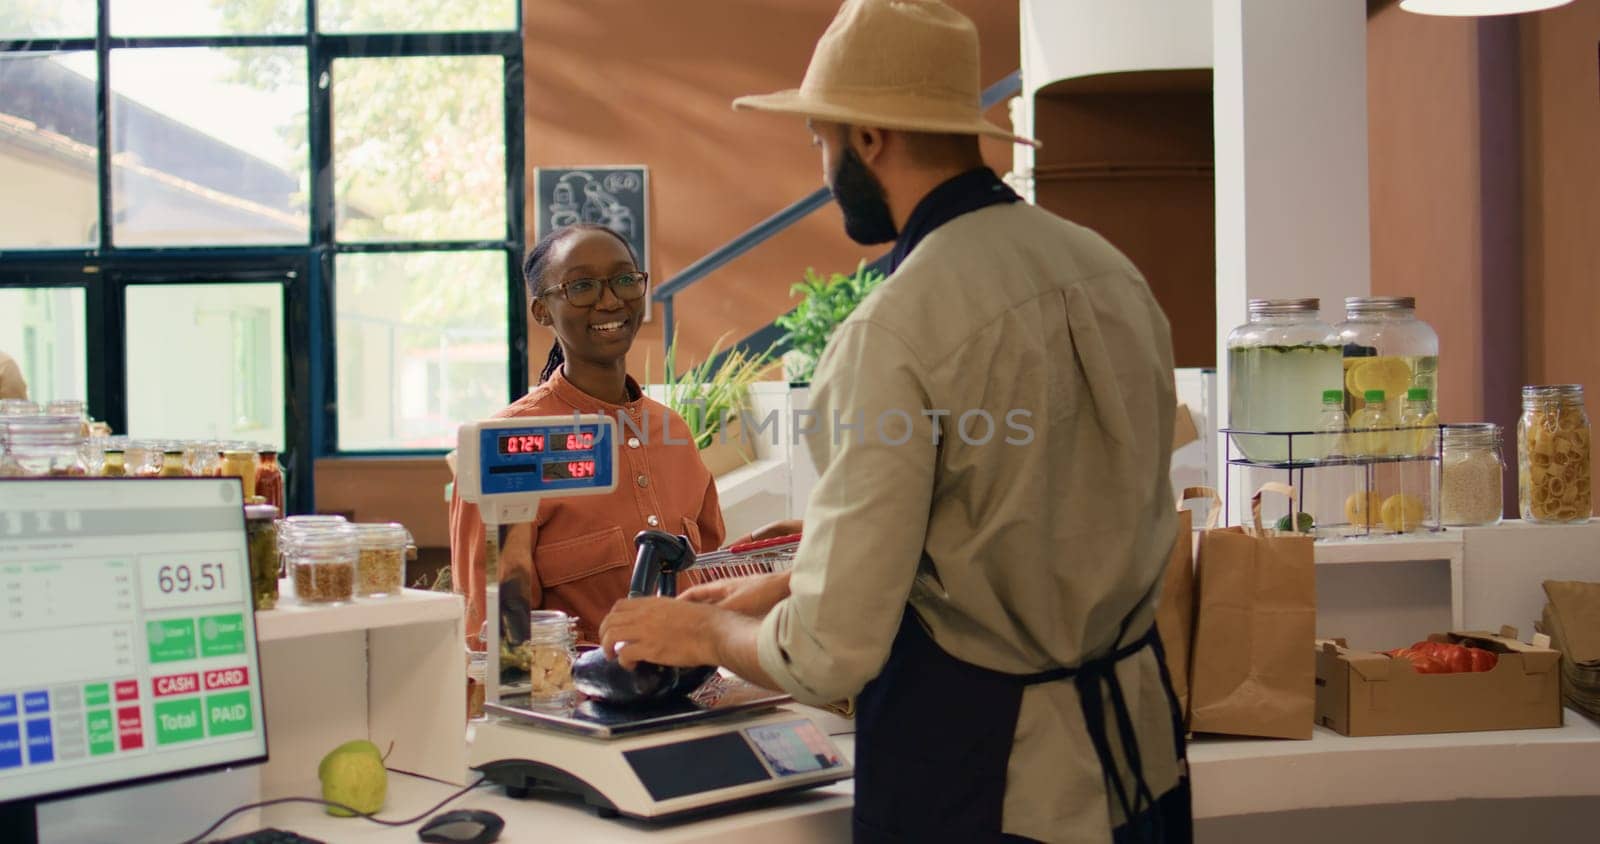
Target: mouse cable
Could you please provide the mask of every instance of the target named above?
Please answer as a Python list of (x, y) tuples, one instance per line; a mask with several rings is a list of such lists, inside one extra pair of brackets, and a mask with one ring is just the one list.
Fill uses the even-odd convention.
[(423, 820), (454, 800), (484, 784), (488, 778), (481, 778), (451, 794), (432, 807), (410, 818), (402, 820), (389, 820), (376, 817), (374, 813), (363, 813), (343, 804), (318, 798), (302, 797), (290, 797), (278, 798), (240, 806), (231, 810), (198, 835), (183, 842), (183, 844), (197, 844), (238, 814), (249, 810), (290, 803), (308, 803), (325, 807), (334, 807), (377, 824), (394, 827), (408, 826)]

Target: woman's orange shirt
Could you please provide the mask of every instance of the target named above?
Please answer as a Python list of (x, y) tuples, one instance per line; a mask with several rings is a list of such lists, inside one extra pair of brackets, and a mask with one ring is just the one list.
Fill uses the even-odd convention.
[[(655, 529), (688, 536), (698, 552), (720, 547), (725, 531), (714, 480), (691, 441), (685, 420), (664, 405), (643, 396), (622, 406), (602, 401), (579, 390), (558, 370), (545, 382), (495, 416), (500, 418), (601, 413), (616, 419), (619, 444), (616, 489), (609, 494), (543, 500), (533, 524), (505, 528), (500, 565), (501, 596), (522, 588), (531, 609), (559, 609), (578, 618), (580, 641), (598, 641), (598, 627), (614, 603), (627, 594), (635, 552), (633, 537), (642, 530)], [(467, 634), (474, 641), (485, 617), (485, 531), (477, 507), (453, 495), (450, 507), (452, 578), (457, 590), (468, 596)], [(627, 381), (630, 395), (642, 395), (631, 376)]]

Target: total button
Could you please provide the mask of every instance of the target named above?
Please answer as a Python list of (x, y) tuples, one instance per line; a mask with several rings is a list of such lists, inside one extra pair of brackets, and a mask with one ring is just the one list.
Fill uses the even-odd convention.
[(649, 479), (647, 475), (641, 474), (636, 477), (636, 484), (641, 488), (648, 487), (649, 483)]

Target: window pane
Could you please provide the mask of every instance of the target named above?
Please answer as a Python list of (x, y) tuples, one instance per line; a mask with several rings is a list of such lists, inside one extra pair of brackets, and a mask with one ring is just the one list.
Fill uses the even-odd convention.
[(340, 450), (453, 448), (458, 424), (487, 417), (505, 406), (509, 379), (506, 304), (508, 281), (506, 255), (502, 252), (433, 252), (413, 253), (343, 254), (336, 261), (338, 440)]
[(408, 0), (402, 3), (391, 0), (320, 0), (318, 7), (318, 29), (324, 32), (377, 32), (514, 30), (517, 25), (518, 3), (514, 0)]
[(333, 65), (333, 121), (338, 240), (348, 241), (505, 239), (506, 233), (506, 189), (503, 60), (497, 56), (337, 59)]
[(307, 211), (308, 159), (306, 57), (303, 48), (176, 48), (115, 50), (111, 55), (111, 140), (114, 157), (112, 199), (116, 219), (112, 234), (116, 246), (156, 246), (305, 243), (310, 235)]
[(85, 400), (87, 391), (86, 297), (83, 288), (0, 288), (0, 350), (15, 358), (28, 385), (29, 398), (41, 403), (59, 399)]
[(285, 34), (305, 32), (306, 0), (110, 0), (111, 33), (116, 36), (214, 35)]
[(0, 187), (10, 199), (0, 203), (0, 248), (87, 248), (98, 243), (98, 168), (96, 106), (96, 63), (92, 52), (50, 54), (0, 53)]
[(218, 283), (214, 284), (132, 285), (126, 292), (128, 433), (134, 437), (167, 438), (233, 439), (264, 442), (283, 448), (285, 439), (285, 403), (283, 288), (279, 283)]
[(0, 39), (95, 37), (97, 28), (95, 0), (0, 0)]

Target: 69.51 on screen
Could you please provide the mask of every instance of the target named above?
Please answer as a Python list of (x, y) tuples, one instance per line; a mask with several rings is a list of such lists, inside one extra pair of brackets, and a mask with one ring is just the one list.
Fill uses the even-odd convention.
[(241, 593), (238, 578), (242, 576), (240, 563), (235, 552), (226, 552), (152, 556), (141, 556), (139, 566), (143, 603), (147, 608), (214, 604), (236, 600)]

